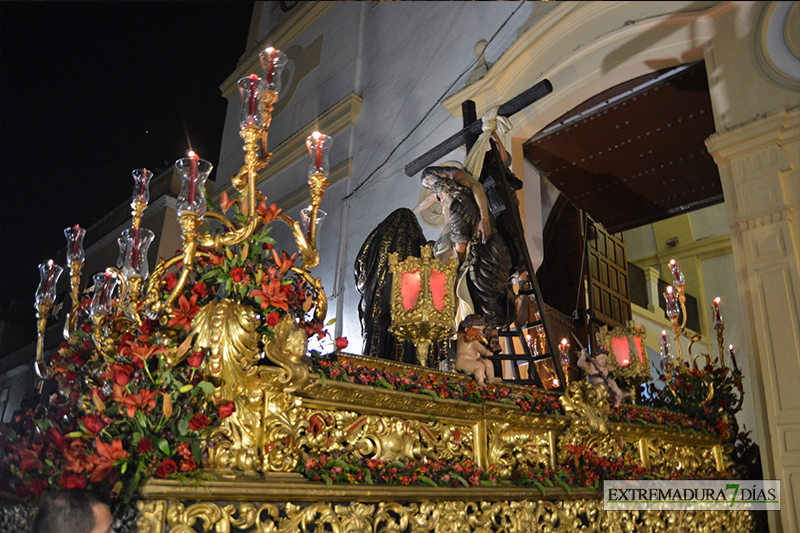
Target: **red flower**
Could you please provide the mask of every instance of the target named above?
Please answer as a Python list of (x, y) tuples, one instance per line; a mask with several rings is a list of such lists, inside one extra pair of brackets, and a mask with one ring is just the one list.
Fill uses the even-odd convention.
[(177, 277), (174, 272), (170, 272), (164, 279), (165, 284), (168, 291), (172, 291), (175, 287), (177, 285), (178, 281)]
[(264, 224), (268, 224), (274, 220), (281, 213), (281, 209), (277, 208), (274, 202), (268, 209), (266, 206), (265, 201), (261, 200), (263, 201), (259, 202), (256, 208), (256, 213), (261, 217)]
[(177, 472), (177, 466), (174, 460), (170, 459), (167, 459), (160, 464), (155, 471), (155, 475), (158, 477), (163, 478), (176, 472)]
[(185, 296), (181, 295), (178, 302), (179, 306), (178, 308), (174, 309), (174, 315), (168, 322), (167, 327), (171, 327), (175, 325), (182, 325), (186, 330), (190, 329), (191, 321), (200, 309), (200, 307), (196, 304), (198, 297), (195, 293), (188, 301)]
[(198, 282), (193, 287), (191, 292), (198, 295), (202, 299), (207, 297), (208, 293), (208, 289), (206, 284), (202, 282)]
[(244, 281), (245, 283), (249, 282), (249, 275), (245, 274), (244, 270), (240, 266), (231, 270), (230, 274), (234, 283), (241, 283)]
[(63, 435), (59, 430), (54, 427), (50, 427), (47, 432), (49, 439), (52, 440), (53, 444), (58, 452), (64, 452), (68, 445), (67, 441)]
[(278, 256), (277, 251), (273, 248), (273, 258), (275, 263), (279, 270), (279, 275), (282, 277), (292, 266), (296, 258), (297, 253), (296, 252), (290, 257), (284, 252), (282, 252), (281, 256)]
[(90, 477), (90, 482), (95, 483), (104, 480), (112, 471), (116, 461), (129, 457), (128, 452), (123, 449), (121, 440), (115, 438), (110, 445), (97, 438), (96, 443), (97, 454), (89, 457), (96, 466)]
[(116, 363), (111, 365), (108, 374), (111, 377), (115, 383), (121, 387), (126, 386), (130, 381), (134, 371), (133, 367)]
[(59, 481), (60, 486), (66, 489), (85, 489), (88, 485), (88, 478), (86, 477), (66, 472), (62, 474), (62, 475)]
[(218, 409), (219, 414), (220, 418), (228, 418), (237, 410), (233, 401), (228, 401), (228, 402), (221, 404)]
[(260, 299), (260, 305), (263, 310), (270, 306), (273, 306), (288, 312), (288, 304), (286, 295), (281, 289), (281, 283), (278, 279), (274, 279), (267, 284), (266, 276), (262, 281), (261, 290), (255, 289), (251, 292), (250, 296)]
[(209, 420), (203, 413), (198, 413), (193, 416), (189, 422), (189, 428), (194, 431), (199, 431), (205, 427), (209, 424)]
[(155, 398), (159, 391), (152, 392), (146, 389), (140, 389), (137, 393), (129, 395), (124, 394), (125, 390), (114, 384), (114, 401), (121, 403), (120, 411), (125, 410), (130, 418), (134, 417), (137, 409), (147, 407), (151, 409), (155, 408)]
[(81, 421), (88, 432), (97, 435), (106, 427), (106, 423), (98, 416), (90, 415), (82, 417)]
[(148, 437), (143, 437), (138, 441), (136, 449), (137, 453), (143, 454), (152, 452), (153, 450), (152, 442)]
[(268, 326), (273, 327), (279, 322), (279, 314), (276, 312), (270, 312), (267, 317), (266, 321)]
[(31, 490), (35, 497), (41, 496), (49, 487), (48, 481), (44, 479), (34, 479), (31, 484)]
[(348, 340), (344, 337), (340, 337), (336, 339), (335, 344), (337, 350), (341, 350), (345, 349), (348, 345)]
[(193, 352), (187, 359), (189, 366), (195, 368), (199, 367), (203, 363), (205, 356), (203, 353), (198, 351), (199, 352)]
[(230, 199), (227, 194), (227, 192), (223, 192), (220, 201), (220, 207), (223, 213), (227, 212), (233, 205), (238, 204), (238, 199)]

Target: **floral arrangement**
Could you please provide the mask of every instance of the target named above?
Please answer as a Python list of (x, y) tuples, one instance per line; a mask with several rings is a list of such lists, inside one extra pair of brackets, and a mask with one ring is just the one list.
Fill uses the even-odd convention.
[(474, 380), (453, 378), (415, 369), (410, 369), (402, 373), (377, 368), (358, 365), (343, 355), (335, 353), (322, 357), (315, 353), (312, 357), (312, 368), (327, 380), (339, 381), (360, 384), (373, 387), (428, 395), (434, 399), (451, 399), (475, 403), (482, 403), (492, 401), (516, 405), (525, 413), (543, 416), (551, 415), (556, 416), (563, 415), (563, 410), (557, 395), (540, 391), (521, 392), (517, 389), (500, 384), (478, 387)]
[[(743, 393), (741, 372), (732, 371), (728, 368), (707, 366), (701, 368), (679, 367), (670, 386), (658, 388), (655, 382), (648, 383), (643, 403), (648, 406), (672, 411), (676, 414), (663, 422), (678, 427), (688, 427), (721, 436), (728, 440), (736, 438), (738, 431), (735, 415), (741, 407), (741, 401)], [(659, 381), (665, 382), (664, 376), (660, 376)]]
[(508, 479), (501, 478), (495, 465), (484, 470), (471, 460), (455, 461), (438, 460), (432, 461), (389, 462), (372, 458), (360, 458), (354, 461), (345, 459), (337, 454), (323, 454), (317, 459), (309, 458), (295, 470), (310, 480), (325, 482), (327, 486), (338, 484), (425, 485), (435, 487), (506, 486), (537, 488), (545, 497), (548, 488), (559, 487), (568, 493), (577, 488), (600, 490), (604, 479), (725, 479), (731, 476), (731, 471), (717, 472), (713, 469), (701, 471), (681, 471), (673, 470), (658, 472), (646, 469), (637, 463), (635, 450), (629, 445), (614, 459), (599, 456), (596, 451), (585, 446), (567, 446), (566, 448), (569, 458), (566, 463), (554, 469), (542, 464), (528, 464), (514, 470)]
[[(92, 339), (93, 326), (88, 316), (89, 299), (81, 302), (80, 325), (52, 359), (51, 366), (59, 387), (46, 403), (17, 412), (11, 424), (0, 427), (0, 491), (28, 501), (51, 487), (80, 488), (91, 487), (115, 496), (130, 497), (145, 476), (200, 482), (210, 475), (198, 470), (203, 461), (203, 442), (206, 435), (235, 409), (232, 401), (217, 406), (208, 399), (215, 386), (204, 379), (205, 353), (192, 351), (191, 321), (204, 304), (226, 297), (259, 310), (261, 319), (258, 330), (263, 341), (274, 338), (273, 328), (284, 314), (291, 314), (310, 335), (327, 336), (326, 330), (309, 312), (313, 306), (313, 290), (293, 269), (294, 257), (276, 251), (267, 225), (280, 215), (274, 204), (268, 208), (262, 198), (256, 209), (264, 226), (249, 242), (219, 251), (200, 250), (197, 268), (178, 300), (173, 313), (162, 324), (146, 318), (139, 322), (119, 314), (107, 321), (115, 352), (102, 355)], [(237, 200), (231, 201), (223, 193), (222, 210), (234, 209), (234, 226), (245, 222)], [(171, 272), (163, 278), (162, 299), (177, 285), (177, 276)]]

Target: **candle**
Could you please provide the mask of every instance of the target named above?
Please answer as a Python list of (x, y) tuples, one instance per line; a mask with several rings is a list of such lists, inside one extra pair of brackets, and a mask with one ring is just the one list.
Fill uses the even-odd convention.
[(190, 208), (194, 206), (195, 203), (199, 156), (191, 150), (188, 155), (190, 159), (190, 175), (188, 195), (188, 203)]
[(53, 260), (48, 260), (47, 265), (47, 269), (45, 289), (45, 298), (50, 299), (51, 287), (52, 281), (54, 276), (54, 272), (55, 266)]
[(667, 341), (667, 335), (665, 330), (662, 330), (661, 335), (660, 343), (661, 351), (661, 355), (662, 371), (666, 372), (664, 365), (670, 362), (672, 358), (669, 349)]
[(80, 237), (79, 239), (81, 229), (79, 225), (75, 225), (74, 227), (75, 231), (75, 236), (72, 255), (74, 256), (72, 257), (78, 257), (79, 253), (79, 251)]
[(668, 313), (674, 313), (674, 299), (673, 290), (672, 286), (667, 286), (664, 294), (667, 306)]
[(563, 356), (566, 352), (569, 346), (569, 344), (566, 338), (564, 338), (560, 343), (560, 351)]
[(321, 173), (322, 167), (322, 152), (323, 144), (322, 139), (323, 135), (318, 132), (313, 132), (312, 135), (316, 143), (316, 161), (315, 166), (317, 171)]
[(734, 371), (738, 373), (739, 371), (735, 355), (734, 345), (730, 344), (729, 347), (730, 358), (734, 368)]
[(248, 120), (251, 124), (254, 120), (252, 116), (256, 114), (256, 100), (257, 90), (258, 76), (255, 74), (250, 74), (249, 78), (250, 82), (249, 99), (249, 110), (248, 112), (250, 116)]
[(131, 253), (131, 262), (130, 266), (132, 270), (136, 271), (139, 260), (139, 240), (140, 235), (138, 226), (132, 228), (133, 237), (133, 241)]
[(138, 196), (143, 199), (145, 192), (146, 185), (147, 179), (147, 172), (148, 172), (146, 168), (142, 168), (142, 175), (141, 173), (142, 178), (139, 184), (139, 189)]
[(673, 274), (674, 280), (674, 284), (679, 285), (683, 285), (685, 281), (684, 277), (676, 261), (673, 258), (669, 263), (669, 267)]
[(268, 54), (267, 70), (266, 77), (266, 81), (268, 85), (272, 85), (274, 74), (274, 62), (275, 52), (274, 48), (270, 47), (265, 50)]
[(722, 318), (720, 310), (720, 306), (721, 298), (717, 296), (713, 301), (713, 305), (715, 317), (715, 325), (722, 325)]

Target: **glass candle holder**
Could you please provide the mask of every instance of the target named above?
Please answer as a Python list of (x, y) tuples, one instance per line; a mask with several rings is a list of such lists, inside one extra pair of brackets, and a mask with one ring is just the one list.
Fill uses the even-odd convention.
[(332, 143), (330, 136), (315, 131), (307, 137), (306, 144), (310, 155), (309, 177), (320, 172), (328, 178), (330, 171), (330, 167), (328, 158), (328, 154)]
[(149, 273), (149, 265), (147, 259), (147, 253), (155, 235), (151, 230), (144, 228), (130, 228), (123, 231), (121, 235), (118, 239), (118, 243), (120, 248), (120, 257), (118, 261), (118, 266), (122, 271), (125, 277), (137, 276), (145, 279)]
[[(311, 217), (312, 208), (313, 207), (309, 206), (301, 210), (301, 224), (306, 235), (308, 234), (309, 224)], [(316, 219), (316, 231), (319, 232), (322, 224), (327, 214), (324, 210), (318, 209)]]
[(279, 50), (272, 47), (269, 47), (260, 53), (259, 57), (263, 73), (263, 79), (265, 83), (266, 89), (279, 93), (281, 88), (281, 77), (282, 71), (287, 61), (286, 55)]
[(667, 334), (665, 330), (662, 330), (660, 338), (660, 356), (662, 364), (662, 369), (664, 364), (671, 364), (673, 361), (673, 357), (669, 349), (669, 344), (667, 340)]
[(714, 314), (714, 323), (715, 327), (724, 327), (724, 321), (721, 312), (721, 297), (716, 297), (713, 301), (711, 305), (712, 310)]
[(113, 309), (114, 298), (113, 296), (119, 280), (113, 272), (107, 270), (106, 272), (93, 275), (94, 289), (94, 293), (91, 305), (90, 312), (93, 317), (105, 316), (111, 313)]
[(58, 265), (52, 260), (49, 260), (45, 263), (38, 265), (40, 277), (40, 282), (35, 294), (35, 303), (37, 307), (42, 303), (46, 301), (51, 304), (55, 301), (56, 295), (56, 284), (63, 270), (63, 268)]
[(134, 181), (133, 193), (132, 200), (132, 204), (140, 203), (147, 205), (149, 202), (150, 197), (149, 188), (150, 181), (154, 174), (146, 168), (132, 170), (132, 174)]
[(198, 157), (194, 152), (190, 152), (188, 157), (178, 159), (175, 164), (181, 178), (182, 182), (181, 190), (177, 200), (177, 210), (179, 214), (186, 212), (191, 212), (201, 217), (205, 214), (207, 206), (204, 191), (205, 182), (213, 168), (211, 163)]
[(678, 317), (680, 313), (680, 304), (679, 300), (677, 296), (674, 292), (672, 286), (667, 286), (666, 290), (663, 294), (666, 302), (666, 313), (669, 319), (673, 319)]
[(67, 263), (71, 268), (75, 265), (78, 265), (83, 263), (85, 259), (85, 253), (83, 247), (83, 240), (86, 230), (77, 225), (64, 229), (64, 234), (67, 240)]
[(669, 267), (673, 275), (674, 281), (674, 285), (685, 285), (685, 277), (676, 261), (674, 259), (669, 261)]
[(255, 74), (252, 74), (247, 77), (241, 78), (238, 83), (239, 88), (242, 99), (242, 106), (240, 118), (240, 127), (243, 129), (249, 126), (263, 127), (264, 123), (259, 104), (263, 99), (267, 86), (265, 82)]

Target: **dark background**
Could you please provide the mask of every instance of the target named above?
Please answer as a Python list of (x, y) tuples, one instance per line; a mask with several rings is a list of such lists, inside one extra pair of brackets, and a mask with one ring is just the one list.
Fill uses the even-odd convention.
[(55, 256), (67, 245), (62, 229), (77, 224), (87, 229), (110, 209), (130, 199), (133, 183), (131, 172), (135, 168), (164, 169), (191, 149), (216, 165), (227, 104), (218, 87), (232, 73), (245, 49), (253, 4), (248, 2), (88, 2), (84, 3), (0, 2), (0, 251), (0, 318), (15, 324), (27, 324), (35, 337), (34, 294), (39, 281), (37, 264), (51, 258), (63, 265), (66, 257)]

